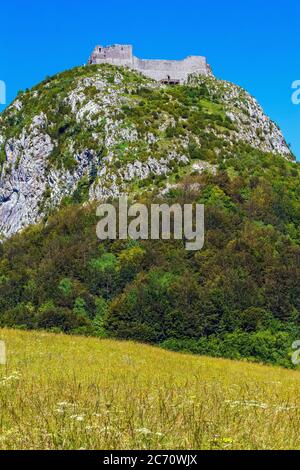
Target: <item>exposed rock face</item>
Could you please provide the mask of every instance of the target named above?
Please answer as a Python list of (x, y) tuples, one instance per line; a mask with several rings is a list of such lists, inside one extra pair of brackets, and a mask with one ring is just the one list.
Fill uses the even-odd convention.
[[(226, 157), (231, 147), (233, 153), (236, 144), (243, 142), (260, 151), (276, 154), (292, 160), (291, 153), (280, 130), (263, 112), (256, 100), (235, 85), (196, 75), (190, 79), (190, 88), (179, 90), (183, 97), (176, 95), (176, 88), (166, 87), (125, 69), (108, 66), (98, 66), (75, 69), (48, 80), (32, 90), (21, 95), (0, 117), (0, 233), (2, 237), (8, 237), (44, 217), (48, 210), (59, 205), (64, 197), (72, 198), (75, 192), (81, 201), (81, 187), (85, 188), (85, 197), (92, 199), (103, 199), (129, 192), (133, 194), (137, 186), (149, 187), (157, 177), (164, 178), (168, 185), (168, 176), (183, 166), (188, 171), (217, 171), (216, 163)], [(207, 162), (191, 160), (191, 142), (207, 155), (207, 138), (214, 140), (210, 153), (215, 161)], [(187, 105), (196, 92), (200, 100)], [(202, 98), (201, 91), (204, 86), (206, 95)]]
[(51, 205), (59, 204), (63, 196), (69, 194), (76, 189), (77, 184), (80, 179), (87, 171), (94, 157), (89, 151), (84, 152), (76, 157), (78, 164), (74, 175), (67, 171), (57, 171), (53, 170), (47, 171), (47, 160), (50, 156), (54, 148), (54, 141), (43, 131), (48, 118), (43, 114), (34, 117), (28, 133), (23, 129), (20, 137), (9, 141), (5, 148), (7, 160), (3, 166), (0, 189), (0, 233), (6, 237), (17, 232), (21, 229), (36, 222), (44, 215), (43, 203), (48, 190), (51, 195)]
[[(280, 129), (264, 112), (262, 108), (254, 97), (241, 88), (229, 82), (216, 80), (209, 80), (209, 85), (208, 89), (210, 97), (213, 101), (216, 97), (224, 103), (226, 111), (226, 115), (236, 126), (235, 138), (242, 142), (246, 142), (253, 147), (263, 151), (282, 155), (291, 158), (291, 152)], [(208, 82), (200, 76), (190, 76), (189, 81), (189, 85), (200, 85)]]
[(37, 116), (30, 126), (29, 132), (23, 130), (19, 138), (12, 139), (5, 145), (6, 158), (7, 158), (2, 170), (0, 193), (0, 225), (4, 235), (9, 235), (16, 232), (21, 228), (33, 222), (38, 214), (38, 206), (45, 189), (45, 167), (47, 159), (50, 155), (53, 149), (53, 144), (49, 136), (43, 132), (43, 127), (39, 125), (42, 121), (42, 116)]

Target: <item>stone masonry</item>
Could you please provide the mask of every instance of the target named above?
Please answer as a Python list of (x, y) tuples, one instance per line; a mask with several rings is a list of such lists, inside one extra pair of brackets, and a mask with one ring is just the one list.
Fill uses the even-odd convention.
[(113, 45), (108, 47), (96, 46), (89, 60), (88, 64), (109, 64), (119, 66), (123, 66), (131, 68), (157, 81), (164, 83), (182, 84), (186, 82), (189, 75), (193, 74), (212, 75), (211, 67), (207, 63), (206, 58), (201, 56), (190, 56), (182, 60), (151, 60), (139, 59), (133, 55), (133, 49), (131, 45)]

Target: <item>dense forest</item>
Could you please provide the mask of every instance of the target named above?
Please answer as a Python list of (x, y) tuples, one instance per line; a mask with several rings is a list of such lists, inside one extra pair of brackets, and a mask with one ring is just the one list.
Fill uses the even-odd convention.
[[(183, 241), (114, 241), (100, 242), (96, 236), (96, 203), (83, 203), (78, 191), (73, 198), (68, 198), (40, 224), (30, 227), (0, 245), (0, 325), (17, 328), (38, 329), (139, 341), (158, 344), (170, 349), (239, 359), (243, 358), (291, 367), (290, 355), (292, 342), (300, 337), (300, 201), (299, 164), (259, 151), (241, 143), (225, 161), (220, 162), (216, 174), (210, 173), (183, 175), (164, 197), (163, 203), (205, 203), (205, 245), (203, 250), (196, 252), (186, 252)], [(140, 199), (143, 203), (161, 202), (158, 179), (157, 190), (143, 193)]]

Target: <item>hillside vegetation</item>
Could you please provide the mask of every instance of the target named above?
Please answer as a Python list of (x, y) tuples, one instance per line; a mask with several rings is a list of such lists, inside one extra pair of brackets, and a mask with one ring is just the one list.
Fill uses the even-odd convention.
[[(188, 177), (163, 200), (169, 202), (204, 202), (206, 206), (206, 232), (204, 249), (199, 252), (187, 252), (182, 241), (120, 241), (100, 243), (96, 236), (96, 203), (87, 206), (68, 204), (41, 224), (31, 227), (0, 246), (0, 325), (9, 327), (52, 329), (71, 333), (130, 339), (159, 344), (172, 349), (233, 358), (244, 358), (291, 367), (290, 355), (292, 342), (300, 338), (299, 323), (300, 302), (299, 191), (299, 176), (297, 166), (280, 158), (247, 155), (241, 160), (233, 160), (215, 175), (206, 174)], [(149, 204), (155, 196), (149, 196), (143, 200)]]

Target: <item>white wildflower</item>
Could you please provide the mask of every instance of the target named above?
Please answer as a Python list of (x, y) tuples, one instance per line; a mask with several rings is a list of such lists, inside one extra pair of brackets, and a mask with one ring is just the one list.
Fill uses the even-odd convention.
[(71, 419), (75, 420), (79, 422), (83, 422), (84, 420), (84, 416), (82, 415), (74, 415), (70, 416), (70, 418)]
[(146, 435), (149, 435), (153, 433), (148, 429), (146, 428), (143, 428), (135, 430), (139, 433)]

